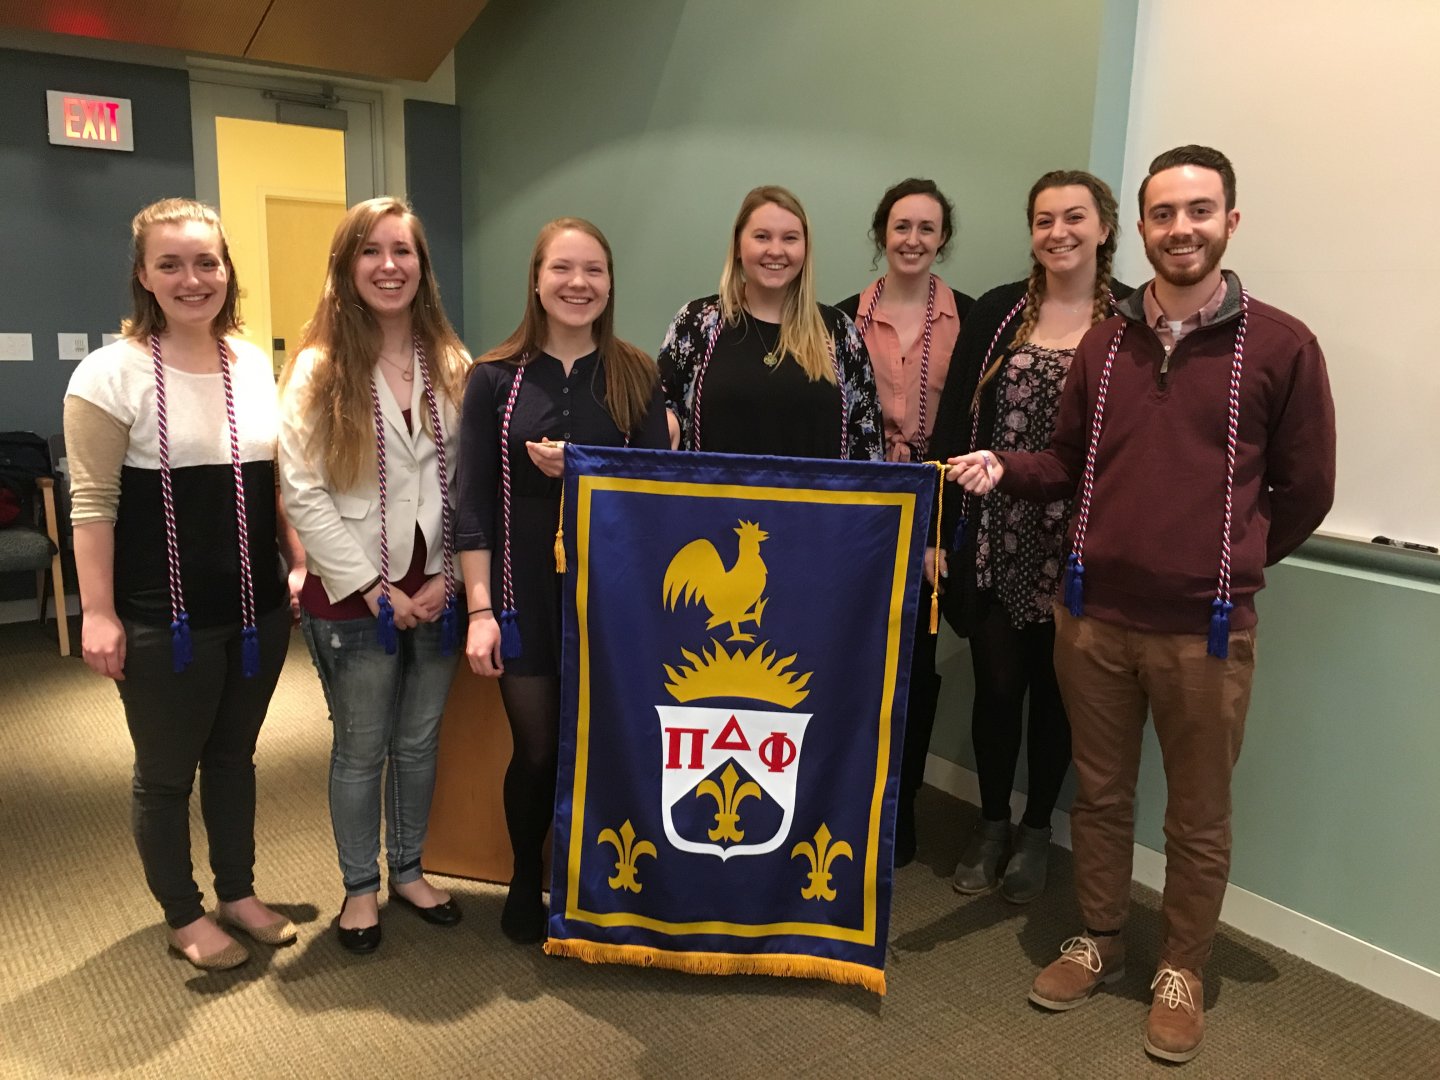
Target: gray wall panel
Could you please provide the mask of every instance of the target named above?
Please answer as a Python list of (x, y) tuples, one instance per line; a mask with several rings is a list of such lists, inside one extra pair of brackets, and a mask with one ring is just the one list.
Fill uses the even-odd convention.
[[(464, 338), (464, 291), (462, 249), (463, 236), (461, 198), (460, 110), (457, 106), (408, 99), (405, 103), (405, 144), (407, 180), (410, 200), (425, 226), (437, 278), (448, 315), (457, 332)], [(475, 353), (474, 343), (467, 343)]]
[[(128, 310), (129, 222), (136, 211), (155, 198), (195, 194), (188, 81), (186, 71), (0, 49), (5, 91), (0, 102), (0, 281), (0, 332), (29, 332), (34, 339), (34, 361), (0, 363), (0, 429), (33, 429), (45, 435), (60, 429), (62, 397), (75, 362), (58, 360), (57, 333), (87, 332), (95, 349), (102, 333), (115, 331)], [(121, 152), (51, 145), (47, 140), (46, 89), (130, 98), (133, 106), (135, 151)]]

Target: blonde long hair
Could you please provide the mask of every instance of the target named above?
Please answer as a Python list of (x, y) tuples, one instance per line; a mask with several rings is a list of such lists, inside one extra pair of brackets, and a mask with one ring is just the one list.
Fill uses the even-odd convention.
[(131, 272), (132, 316), (122, 322), (122, 335), (143, 340), (166, 329), (166, 318), (154, 294), (140, 282), (140, 272), (144, 269), (148, 231), (155, 226), (196, 222), (212, 227), (218, 235), (222, 260), (227, 274), (226, 294), (220, 310), (211, 324), (212, 334), (218, 339), (244, 329), (238, 308), (238, 283), (223, 226), (214, 208), (192, 199), (175, 197), (155, 201), (139, 211), (132, 220), (132, 265)]
[(596, 240), (604, 252), (610, 284), (610, 293), (605, 306), (591, 326), (601, 366), (605, 371), (606, 407), (618, 429), (628, 435), (633, 435), (646, 417), (659, 378), (657, 366), (651, 357), (636, 346), (617, 337), (614, 331), (615, 282), (612, 251), (607, 239), (596, 225), (580, 217), (560, 217), (549, 222), (539, 230), (529, 265), (526, 308), (520, 324), (504, 341), (481, 356), (477, 363), (507, 362), (526, 363), (542, 350), (548, 331), (547, 316), (537, 291), (539, 271), (551, 241), (563, 231), (578, 231)]
[[(426, 368), (436, 392), (458, 407), (466, 359), (465, 349), (444, 313), (423, 226), (407, 202), (389, 196), (364, 201), (350, 208), (335, 230), (331, 243), (327, 276), (315, 313), (303, 331), (299, 348), (288, 360), (279, 380), (282, 391), (288, 386), (301, 353), (313, 353), (313, 371), (302, 408), (312, 421), (305, 449), (312, 461), (322, 461), (327, 481), (340, 491), (354, 487), (364, 469), (374, 461), (376, 436), (371, 395), (373, 372), (383, 342), (380, 325), (355, 289), (354, 264), (379, 221), (388, 214), (400, 217), (411, 230), (422, 276), (410, 310), (413, 329), (424, 348)], [(428, 414), (421, 421), (429, 429)]]
[(752, 214), (763, 205), (772, 204), (793, 214), (800, 220), (805, 241), (805, 251), (800, 272), (788, 288), (782, 306), (781, 330), (776, 350), (782, 356), (791, 355), (812, 382), (823, 379), (834, 384), (836, 378), (830, 353), (831, 342), (817, 303), (814, 282), (812, 246), (807, 215), (795, 195), (783, 187), (768, 185), (754, 188), (745, 196), (733, 226), (719, 291), (722, 317), (728, 325), (738, 325), (744, 314), (745, 277), (740, 258), (740, 236)]

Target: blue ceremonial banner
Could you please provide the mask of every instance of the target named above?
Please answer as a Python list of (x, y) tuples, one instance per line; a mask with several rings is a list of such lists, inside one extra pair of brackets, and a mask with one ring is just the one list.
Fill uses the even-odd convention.
[(821, 977), (884, 992), (884, 961), (891, 899), (893, 828), (915, 612), (938, 475), (934, 466), (588, 448), (566, 446), (563, 522), (566, 563), (561, 729), (548, 952), (593, 961), (652, 965), (703, 973), (745, 972)]

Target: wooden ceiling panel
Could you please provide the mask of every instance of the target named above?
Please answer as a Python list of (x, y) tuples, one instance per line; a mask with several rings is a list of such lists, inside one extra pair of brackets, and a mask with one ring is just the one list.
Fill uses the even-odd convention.
[(429, 0), (419, 3), (396, 0), (274, 0), (245, 56), (253, 60), (309, 66), (334, 71), (427, 81), (483, 8), (486, 0)]
[(243, 56), (271, 0), (63, 0), (0, 0), (0, 25), (181, 50), (235, 56)]

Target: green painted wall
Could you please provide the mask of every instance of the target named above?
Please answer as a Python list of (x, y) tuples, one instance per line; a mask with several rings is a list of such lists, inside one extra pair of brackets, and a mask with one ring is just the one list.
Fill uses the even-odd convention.
[[(1440, 970), (1440, 934), (1427, 916), (1440, 892), (1440, 788), (1434, 776), (1440, 757), (1440, 670), (1434, 647), (1440, 640), (1440, 582), (1431, 574), (1366, 570), (1335, 565), (1317, 542), (1267, 573), (1268, 587), (1260, 596), (1256, 679), (1242, 752), (1234, 781), (1234, 884), (1433, 970)], [(945, 680), (933, 752), (973, 769), (968, 724), (973, 683), (966, 644), (947, 636), (941, 667)], [(1137, 807), (1137, 841), (1163, 852), (1164, 777), (1153, 729), (1147, 728)], [(1061, 799), (1066, 807), (1073, 792), (1073, 774)], [(1023, 756), (1016, 787), (1025, 788)]]
[(1025, 194), (1035, 177), (1054, 167), (1084, 167), (1089, 160), (1104, 0), (1033, 0), (1024, 4), (942, 0), (636, 0), (608, 4), (585, 0), (491, 0), (456, 50), (457, 103), (462, 107), (466, 250), (465, 323), (471, 348), (489, 347), (511, 331), (520, 317), (528, 254), (540, 224), (563, 213), (590, 217), (608, 234), (616, 253), (617, 325), (621, 334), (653, 352), (677, 308), (717, 287), (729, 230), (743, 193), (759, 183), (782, 183), (797, 191), (812, 219), (821, 298), (834, 301), (856, 291), (873, 277), (865, 231), (884, 187), (908, 175), (932, 175), (957, 205), (960, 223), (945, 277), (971, 294), (1020, 275), (1026, 266)]
[[(465, 189), (465, 322), (474, 350), (497, 343), (520, 318), (528, 255), (538, 226), (563, 213), (590, 217), (610, 236), (617, 258), (617, 317), (620, 333), (653, 351), (679, 305), (716, 287), (729, 227), (743, 192), (764, 181), (791, 185), (812, 214), (822, 297), (838, 300), (871, 279), (866, 222), (883, 187), (907, 174), (932, 175), (957, 203), (961, 223), (946, 278), (972, 294), (1020, 275), (1025, 265), (1024, 194), (1034, 177), (1051, 168), (1087, 165), (1119, 187), (1137, 0), (1034, 0), (1025, 4), (948, 0), (634, 0), (606, 4), (573, 0), (492, 0), (456, 51), (457, 101), (462, 110)], [(1440, 756), (1440, 668), (1432, 655), (1440, 634), (1440, 585), (1416, 575), (1342, 568), (1322, 558), (1298, 557), (1273, 570), (1261, 602), (1259, 666), (1245, 745), (1235, 781), (1234, 884), (1439, 971), (1440, 937), (1423, 917), (1440, 895), (1440, 799), (1432, 771)], [(967, 724), (972, 690), (966, 646), (947, 634), (940, 653), (945, 682), (933, 751), (972, 767)], [(1152, 733), (1143, 764), (1137, 839), (1161, 851), (1164, 780)]]

